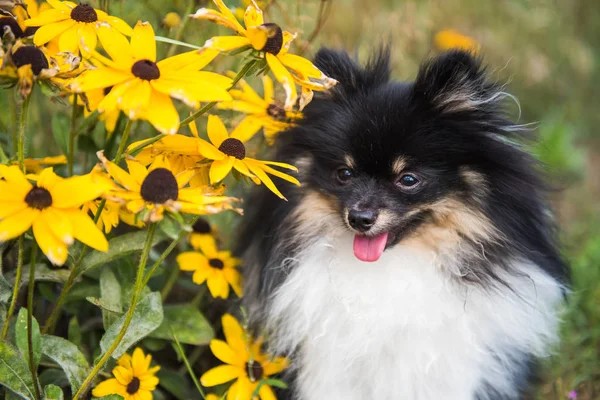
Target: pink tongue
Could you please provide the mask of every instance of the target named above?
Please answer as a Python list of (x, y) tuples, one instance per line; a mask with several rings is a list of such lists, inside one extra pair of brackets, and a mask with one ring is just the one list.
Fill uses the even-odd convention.
[(353, 247), (355, 256), (360, 260), (366, 262), (373, 262), (378, 260), (381, 256), (385, 248), (387, 241), (388, 233), (383, 233), (374, 237), (361, 236), (355, 235)]

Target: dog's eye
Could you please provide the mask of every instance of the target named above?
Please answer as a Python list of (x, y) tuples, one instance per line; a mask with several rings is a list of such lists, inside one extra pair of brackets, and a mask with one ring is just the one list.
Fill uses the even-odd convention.
[(337, 170), (336, 171), (336, 176), (337, 180), (341, 183), (346, 183), (355, 176), (352, 170), (347, 168), (341, 168)]
[(401, 188), (411, 190), (417, 187), (420, 183), (421, 182), (415, 175), (411, 174), (404, 174), (396, 181), (396, 185), (400, 187)]

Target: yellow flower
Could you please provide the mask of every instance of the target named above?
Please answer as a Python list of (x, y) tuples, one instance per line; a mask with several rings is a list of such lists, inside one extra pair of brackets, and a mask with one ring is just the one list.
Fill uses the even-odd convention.
[(132, 35), (132, 30), (130, 26), (119, 18), (112, 16), (87, 4), (76, 4), (69, 1), (46, 0), (53, 8), (42, 12), (36, 17), (26, 21), (25, 25), (29, 27), (39, 27), (34, 36), (34, 45), (43, 46), (55, 37), (59, 38), (58, 48), (60, 52), (70, 52), (77, 55), (80, 51), (86, 59), (97, 46), (97, 28), (102, 25), (128, 36)]
[(207, 394), (205, 400), (219, 400), (222, 398), (214, 394)]
[[(95, 89), (81, 94), (78, 98), (78, 104), (84, 105), (84, 116), (87, 117), (94, 111), (98, 110), (98, 107), (101, 102), (110, 91), (110, 88), (103, 88)], [(107, 110), (104, 112), (99, 114), (99, 119), (105, 123), (106, 130), (108, 133), (108, 138), (110, 138), (116, 127), (120, 113), (120, 109), (116, 108), (112, 110)]]
[(469, 36), (463, 35), (454, 30), (448, 29), (450, 30), (442, 30), (435, 35), (434, 41), (436, 48), (444, 51), (454, 49), (469, 51), (475, 54), (479, 53), (480, 49), (479, 43)]
[(296, 35), (281, 29), (276, 23), (264, 23), (262, 10), (253, 1), (248, 7), (244, 15), (244, 23), (245, 27), (240, 24), (231, 10), (229, 10), (222, 0), (213, 0), (220, 11), (204, 8), (199, 9), (191, 18), (208, 20), (225, 26), (235, 31), (240, 36), (219, 36), (209, 39), (204, 47), (221, 51), (228, 51), (248, 47), (263, 53), (267, 64), (277, 80), (281, 83), (286, 92), (285, 110), (289, 110), (294, 106), (298, 98), (295, 83), (303, 88), (300, 104), (300, 110), (312, 100), (312, 90), (325, 90), (334, 86), (338, 81), (328, 77), (308, 60), (302, 57), (288, 53), (290, 45)]
[(293, 122), (301, 118), (302, 114), (298, 112), (286, 111), (283, 106), (274, 99), (273, 86), (272, 80), (267, 76), (263, 76), (264, 98), (260, 97), (248, 83), (241, 79), (240, 84), (243, 90), (231, 90), (230, 93), (235, 100), (220, 103), (218, 108), (239, 111), (248, 114), (240, 123), (240, 125), (248, 125), (248, 130), (258, 131), (262, 127), (265, 136), (269, 144), (273, 144), (275, 136), (278, 132), (285, 130), (293, 125)]
[[(270, 357), (261, 351), (262, 339), (254, 341), (233, 316), (226, 314), (222, 317), (222, 324), (226, 342), (221, 340), (213, 339), (210, 344), (211, 350), (215, 356), (226, 364), (213, 368), (202, 375), (200, 379), (202, 385), (208, 387), (219, 385), (236, 379), (229, 389), (226, 400), (251, 399), (260, 381), (278, 373), (285, 369), (289, 363), (285, 357)], [(276, 400), (275, 394), (269, 385), (263, 383), (258, 393), (261, 400)]]
[(54, 265), (62, 265), (66, 261), (68, 253), (67, 248), (76, 239), (91, 247), (101, 251), (108, 251), (108, 242), (102, 233), (88, 216), (78, 208), (84, 203), (102, 195), (112, 187), (112, 183), (101, 174), (96, 171), (86, 175), (64, 179), (56, 175), (51, 168), (44, 169), (40, 174), (36, 184), (32, 185), (17, 166), (0, 165), (0, 176), (5, 179), (0, 181), (0, 242), (19, 236), (32, 227), (35, 239), (43, 252)]
[(109, 27), (102, 26), (98, 30), (98, 36), (104, 48), (112, 59), (108, 59), (95, 52), (93, 58), (105, 64), (85, 72), (73, 81), (72, 88), (75, 92), (87, 92), (97, 89), (112, 87), (110, 91), (98, 105), (98, 112), (103, 112), (120, 109), (131, 119), (146, 119), (158, 130), (163, 133), (173, 134), (177, 132), (179, 125), (179, 115), (170, 97), (183, 101), (190, 107), (197, 108), (200, 102), (231, 100), (227, 90), (231, 84), (231, 79), (218, 74), (199, 70), (208, 64), (214, 57), (214, 50), (195, 50), (156, 62), (156, 43), (152, 26), (148, 23), (138, 22), (134, 29), (131, 44), (122, 36)]
[(114, 394), (120, 395), (126, 400), (152, 400), (152, 393), (160, 381), (155, 375), (161, 366), (150, 367), (152, 359), (151, 355), (145, 355), (142, 349), (138, 347), (133, 352), (132, 356), (126, 353), (118, 360), (117, 365), (112, 371), (115, 378), (111, 378), (100, 383), (93, 390), (92, 395), (96, 397), (102, 397)]
[(214, 243), (215, 241), (214, 235), (215, 231), (208, 221), (200, 217), (192, 226), (192, 231), (189, 235), (189, 241), (193, 248), (197, 250), (202, 248), (205, 242), (209, 242)]
[[(59, 156), (54, 156), (46, 157), (38, 159), (25, 159), (24, 161), (25, 167), (27, 172), (38, 174), (42, 171), (43, 167), (41, 166), (49, 166), (65, 164), (67, 163), (67, 158), (63, 154)], [(12, 164), (17, 165), (17, 161)]]
[(236, 199), (223, 196), (215, 195), (211, 188), (197, 188), (185, 187), (194, 171), (187, 171), (174, 175), (167, 159), (163, 157), (157, 158), (148, 169), (138, 162), (132, 159), (126, 159), (129, 173), (105, 158), (101, 150), (97, 155), (108, 172), (124, 189), (111, 191), (107, 196), (112, 200), (119, 201), (125, 204), (127, 211), (134, 214), (142, 213), (141, 218), (144, 222), (154, 222), (162, 220), (165, 210), (174, 213), (207, 214), (216, 213), (226, 210), (234, 210), (230, 203)]
[[(115, 228), (119, 223), (119, 216), (120, 206), (117, 202), (111, 201), (106, 201), (96, 225), (101, 230), (108, 235), (114, 226)], [(86, 213), (90, 213), (93, 218), (98, 211), (99, 205), (102, 200), (98, 199), (86, 202), (83, 206), (82, 211)]]
[(179, 267), (182, 271), (194, 271), (192, 278), (193, 282), (199, 285), (206, 281), (210, 292), (213, 297), (227, 299), (229, 296), (229, 285), (232, 288), (238, 297), (242, 297), (241, 278), (241, 274), (235, 269), (240, 265), (241, 261), (231, 256), (230, 251), (218, 251), (214, 238), (211, 240), (204, 240), (199, 243), (202, 253), (194, 251), (184, 252), (178, 255), (177, 260)]
[[(297, 172), (297, 168), (289, 164), (277, 162), (257, 160), (246, 156), (246, 150), (244, 143), (254, 134), (248, 125), (238, 125), (229, 136), (225, 126), (219, 117), (215, 115), (209, 115), (207, 128), (208, 136), (214, 147), (208, 151), (203, 150), (206, 146), (199, 151), (207, 158), (214, 160), (210, 168), (209, 175), (211, 184), (218, 183), (226, 177), (233, 168), (240, 173), (251, 178), (256, 183), (262, 183), (280, 198), (285, 199), (267, 174), (273, 175), (299, 186), (299, 181), (295, 178), (270, 167), (271, 165), (292, 170)], [(201, 138), (196, 140), (203, 141)]]

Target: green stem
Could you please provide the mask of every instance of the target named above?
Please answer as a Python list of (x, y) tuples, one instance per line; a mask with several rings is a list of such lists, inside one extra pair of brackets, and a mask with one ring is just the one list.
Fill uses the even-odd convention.
[[(175, 41), (181, 41), (185, 29), (190, 18), (189, 16), (192, 12), (194, 7), (195, 1), (193, 0), (188, 1), (188, 6), (185, 12), (183, 20), (175, 36)], [(172, 43), (167, 53), (167, 57), (173, 56), (178, 44)]]
[[(217, 102), (210, 102), (187, 118), (183, 120), (180, 124), (180, 126), (185, 126), (189, 124), (204, 114), (217, 104)], [(235, 87), (235, 86), (258, 61), (253, 59), (246, 63), (244, 66), (233, 79), (231, 85), (228, 89), (228, 91)]]
[(19, 119), (19, 123), (18, 148), (18, 156), (19, 166), (24, 173), (25, 171), (25, 167), (24, 163), (25, 153), (24, 149), (25, 145), (26, 126), (29, 104), (31, 96), (31, 93), (24, 98), (21, 108), (21, 113)]
[(35, 266), (37, 255), (37, 246), (34, 240), (32, 247), (32, 253), (30, 261), (30, 265), (27, 306), (27, 340), (28, 344), (29, 366), (34, 385), (36, 397), (38, 400), (41, 398), (37, 374), (37, 369), (34, 361), (32, 332), (33, 318), (33, 308), (35, 280)]
[(11, 123), (12, 148), (12, 153), (13, 157), (17, 153), (18, 131), (17, 112), (16, 101), (14, 92), (11, 91), (9, 96)]
[(199, 393), (204, 400), (206, 397), (199, 383), (199, 379), (197, 379), (195, 374), (189, 362), (181, 345), (177, 339), (171, 327), (169, 326), (170, 331), (175, 343), (178, 352), (181, 359), (183, 360), (187, 370)]
[(175, 265), (176, 266), (172, 266), (171, 270), (165, 284), (162, 289), (161, 292), (161, 297), (163, 301), (164, 302), (167, 298), (170, 292), (174, 286), (176, 282), (179, 275), (179, 267)]
[[(55, 304), (55, 306), (45, 323), (42, 330), (42, 334), (53, 333), (63, 304), (75, 280), (78, 276), (78, 268), (89, 247), (85, 245), (82, 249), (78, 258), (72, 266), (70, 273), (63, 287)], [(100, 203), (97, 211), (94, 217), (94, 223), (96, 223), (99, 219), (106, 202), (104, 198)]]
[(9, 159), (3, 149), (2, 145), (0, 145), (0, 163), (4, 164), (8, 164), (9, 160)]
[(13, 313), (16, 305), (19, 289), (22, 273), (23, 260), (24, 244), (24, 237), (25, 236), (21, 235), (18, 240), (18, 257), (16, 273), (12, 297), (8, 312), (5, 319), (1, 335), (0, 336), (0, 341), (5, 340)]
[(115, 156), (114, 161), (115, 164), (119, 164), (122, 159), (123, 155), (132, 125), (132, 120), (128, 119), (123, 133), (119, 144), (119, 147)]
[(136, 307), (139, 295), (143, 288), (143, 277), (145, 268), (152, 245), (153, 236), (156, 228), (156, 224), (149, 224), (146, 240), (138, 267), (133, 292), (128, 311), (127, 311), (123, 325), (117, 336), (110, 347), (94, 367), (72, 399), (75, 400), (82, 398), (87, 391), (93, 380), (109, 359), (117, 348), (125, 335), (130, 324)]
[(128, 152), (129, 155), (134, 157), (142, 150), (146, 147), (160, 140), (166, 136), (168, 135), (166, 134), (160, 134), (156, 136), (155, 136), (144, 141), (129, 151)]
[(71, 124), (69, 136), (69, 143), (68, 166), (68, 171), (69, 177), (73, 175), (74, 160), (75, 148), (75, 139), (77, 131), (76, 127), (77, 107), (78, 94), (76, 92), (74, 95), (73, 102), (71, 120)]

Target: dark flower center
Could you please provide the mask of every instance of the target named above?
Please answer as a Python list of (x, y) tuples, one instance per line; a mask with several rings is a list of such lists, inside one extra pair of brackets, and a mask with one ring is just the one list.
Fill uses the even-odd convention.
[(222, 269), (224, 268), (224, 264), (222, 260), (215, 258), (209, 260), (209, 265), (214, 268), (218, 269)]
[(40, 27), (27, 27), (24, 32), (24, 37), (28, 37), (32, 36), (36, 33), (39, 28)]
[(233, 138), (225, 139), (219, 147), (219, 150), (227, 155), (232, 156), (240, 160), (244, 160), (246, 152), (244, 144), (240, 140)]
[(10, 29), (15, 38), (20, 38), (24, 36), (23, 32), (17, 21), (13, 18), (8, 16), (2, 16), (0, 19), (0, 37), (3, 37), (7, 32)]
[(12, 55), (12, 59), (15, 65), (19, 67), (26, 65), (31, 65), (33, 73), (38, 76), (42, 69), (47, 69), (49, 66), (48, 62), (45, 56), (42, 51), (38, 48), (34, 46), (22, 46), (15, 51)]
[(283, 44), (283, 33), (281, 28), (277, 24), (273, 23), (266, 23), (261, 25), (261, 27), (266, 28), (268, 33), (268, 37), (264, 47), (259, 50), (266, 52), (276, 55), (280, 52)]
[(251, 382), (255, 382), (261, 380), (264, 372), (262, 367), (261, 364), (255, 361), (251, 361), (253, 362), (246, 364), (249, 375), (250, 380)]
[(97, 14), (93, 7), (87, 4), (80, 4), (73, 8), (70, 15), (71, 19), (79, 22), (88, 23), (96, 22), (98, 19)]
[(197, 233), (203, 234), (207, 234), (211, 233), (211, 227), (209, 223), (205, 219), (201, 218), (199, 218), (194, 224), (192, 227), (194, 232)]
[(112, 89), (113, 87), (114, 86), (111, 86), (104, 88), (103, 91), (104, 96), (108, 95)]
[(147, 60), (139, 60), (132, 65), (131, 71), (133, 75), (141, 79), (150, 81), (151, 80), (158, 79), (160, 76), (160, 71), (157, 65), (153, 61)]
[(25, 201), (29, 207), (37, 209), (42, 210), (52, 205), (52, 197), (50, 193), (47, 189), (40, 187), (35, 186), (28, 192), (25, 198)]
[(287, 115), (285, 109), (280, 105), (276, 103), (272, 103), (268, 106), (267, 110), (267, 114), (277, 121), (286, 121), (287, 119)]
[(140, 381), (138, 377), (133, 377), (129, 384), (127, 385), (126, 389), (127, 393), (132, 395), (138, 392), (138, 391), (140, 387)]
[(141, 187), (141, 195), (144, 200), (153, 203), (162, 204), (169, 200), (177, 200), (178, 196), (178, 184), (172, 172), (164, 168), (157, 168), (150, 172), (143, 181)]

